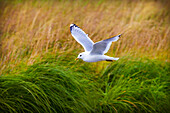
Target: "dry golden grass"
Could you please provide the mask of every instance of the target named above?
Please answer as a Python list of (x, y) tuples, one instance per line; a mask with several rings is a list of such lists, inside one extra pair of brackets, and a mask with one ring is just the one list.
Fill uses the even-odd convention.
[(94, 2), (85, 1), (28, 1), (17, 3), (2, 2), (2, 7), (0, 20), (1, 36), (0, 40), (1, 42), (1, 54), (0, 63), (1, 71), (11, 66), (15, 67), (17, 63), (25, 58), (25, 60), (28, 64), (32, 64), (35, 58), (42, 55), (50, 50), (51, 54), (67, 52), (77, 49), (82, 53), (83, 49), (73, 38), (70, 33), (69, 25), (72, 23), (76, 24), (85, 31), (94, 42), (114, 36), (119, 34), (123, 34), (119, 41), (113, 44), (107, 54), (111, 56), (121, 57), (129, 55), (133, 57), (146, 57), (159, 59), (164, 61), (168, 61), (169, 57), (169, 37), (170, 33), (168, 5), (163, 5), (157, 1), (115, 1), (92, 1)]

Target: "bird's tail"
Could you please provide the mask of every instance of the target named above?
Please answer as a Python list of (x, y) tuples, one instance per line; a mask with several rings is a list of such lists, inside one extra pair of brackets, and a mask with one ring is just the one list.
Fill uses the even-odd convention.
[(119, 58), (114, 58), (114, 60), (119, 60)]
[(120, 58), (114, 58), (113, 56), (113, 60), (118, 60)]
[(118, 60), (120, 58), (116, 58), (112, 57), (108, 59), (105, 60), (107, 61), (111, 61), (112, 62), (114, 60)]

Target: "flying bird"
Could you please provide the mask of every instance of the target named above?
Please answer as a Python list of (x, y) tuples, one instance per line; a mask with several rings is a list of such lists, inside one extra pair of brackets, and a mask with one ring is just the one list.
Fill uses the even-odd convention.
[(86, 62), (90, 62), (105, 61), (110, 61), (117, 60), (120, 58), (116, 58), (105, 55), (103, 54), (107, 53), (112, 43), (113, 42), (117, 41), (121, 35), (118, 35), (114, 37), (107, 39), (94, 43), (88, 36), (85, 32), (76, 25), (75, 24), (71, 24), (70, 27), (71, 34), (78, 43), (80, 43), (83, 47), (85, 51), (85, 52), (80, 53), (76, 59), (74, 60), (81, 59)]

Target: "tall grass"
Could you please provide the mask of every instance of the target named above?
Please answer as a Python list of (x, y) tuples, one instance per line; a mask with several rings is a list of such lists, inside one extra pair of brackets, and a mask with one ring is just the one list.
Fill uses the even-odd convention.
[[(153, 112), (164, 113), (168, 112), (170, 104), (169, 101), (169, 68), (169, 64), (160, 62), (155, 60), (138, 59), (134, 60), (129, 60), (125, 58), (119, 61), (112, 64), (106, 68), (103, 72), (100, 77), (93, 74), (85, 74), (79, 70), (75, 72), (76, 68), (79, 64), (75, 65), (73, 69), (67, 68), (63, 68), (62, 64), (56, 62), (52, 62), (48, 59), (28, 67), (26, 71), (21, 71), (17, 74), (4, 75), (0, 77), (0, 101), (0, 111), (5, 112), (9, 111), (10, 112), (73, 112), (77, 113), (92, 112), (98, 113), (109, 112), (118, 112), (122, 113), (133, 112)], [(89, 71), (90, 67), (86, 66)], [(83, 67), (78, 67), (83, 69), (84, 65)]]
[(94, 42), (114, 36), (119, 34), (123, 34), (120, 40), (113, 44), (108, 54), (112, 56), (114, 55), (120, 57), (129, 54), (135, 57), (139, 57), (143, 56), (148, 57), (155, 59), (168, 60), (169, 46), (168, 35), (169, 37), (169, 14), (167, 9), (169, 4), (165, 2), (162, 3), (158, 1), (137, 1), (133, 2), (127, 1), (92, 1), (94, 2), (86, 1), (24, 1), (20, 0), (22, 1), (4, 2), (1, 1), (1, 8), (4, 10), (1, 10), (0, 22), (1, 28), (1, 71), (10, 67), (14, 67), (16, 63), (20, 62), (23, 58), (27, 59), (28, 64), (32, 64), (37, 56), (49, 51), (54, 54), (59, 52), (62, 53), (67, 51), (69, 52), (76, 49), (80, 52), (84, 49), (75, 41), (71, 35), (69, 30), (69, 26), (71, 23), (75, 23), (83, 29), (89, 36)]
[(87, 112), (92, 110), (93, 103), (89, 101), (95, 96), (93, 95), (90, 96), (91, 91), (89, 94), (86, 90), (86, 88), (88, 88), (88, 85), (83, 85), (89, 81), (83, 81), (84, 83), (83, 84), (79, 78), (78, 81), (75, 75), (78, 73), (74, 73), (67, 70), (67, 72), (64, 71), (63, 68), (57, 66), (47, 65), (36, 64), (31, 67), (25, 72), (21, 74), (3, 77), (1, 79), (1, 95), (0, 110), (3, 112), (9, 111), (18, 113), (19, 112), (40, 112), (38, 113), (47, 112), (80, 112), (85, 111)]
[[(168, 96), (169, 92), (169, 76), (168, 78), (169, 72), (169, 64), (164, 63), (157, 61), (146, 59), (132, 59), (128, 61), (124, 59), (107, 67), (102, 76), (102, 81), (105, 77), (106, 82), (107, 83), (102, 85), (104, 99), (102, 100), (106, 108), (109, 107), (111, 108), (113, 106), (119, 110), (121, 109), (121, 110), (125, 112), (130, 108), (131, 112), (136, 111), (133, 109), (135, 109), (139, 112), (142, 108), (142, 112), (168, 112), (168, 106), (170, 106), (170, 100), (169, 102), (170, 97)], [(107, 102), (107, 104), (104, 103), (105, 102)], [(127, 103), (129, 104), (124, 104)]]

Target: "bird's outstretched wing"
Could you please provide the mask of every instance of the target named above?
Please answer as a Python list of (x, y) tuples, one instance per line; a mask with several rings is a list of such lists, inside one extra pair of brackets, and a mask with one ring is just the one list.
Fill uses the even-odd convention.
[(109, 49), (112, 43), (113, 42), (118, 40), (121, 35), (119, 35), (108, 39), (97, 42), (93, 45), (93, 48), (91, 52), (89, 53), (92, 55), (102, 55), (108, 52)]
[(94, 42), (89, 38), (87, 34), (76, 25), (75, 24), (71, 24), (70, 26), (70, 30), (72, 35), (75, 39), (76, 41), (82, 45), (86, 52), (87, 51), (91, 51), (93, 47)]

